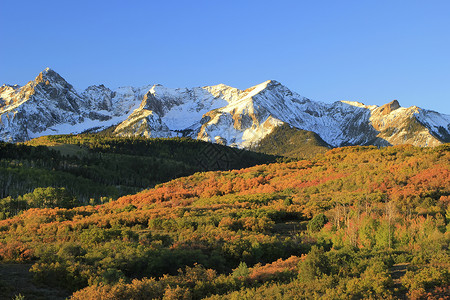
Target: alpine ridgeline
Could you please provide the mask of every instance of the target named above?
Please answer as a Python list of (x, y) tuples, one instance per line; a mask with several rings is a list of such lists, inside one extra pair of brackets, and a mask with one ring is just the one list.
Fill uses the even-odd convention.
[(279, 126), (289, 126), (294, 129), (315, 132), (324, 142), (333, 147), (349, 145), (371, 145), (384, 146), (402, 144), (410, 144), (418, 146), (434, 146), (450, 141), (450, 116), (417, 107), (402, 108), (396, 100), (379, 107), (374, 105), (368, 106), (358, 102), (341, 101), (330, 104), (312, 101), (292, 91), (274, 80), (270, 80), (245, 90), (241, 90), (221, 84), (213, 86), (173, 89), (158, 85), (150, 85), (139, 88), (123, 87), (113, 91), (102, 85), (89, 87), (80, 94), (56, 72), (47, 68), (25, 86), (7, 85), (0, 86), (0, 140), (14, 142), (25, 141), (42, 135), (75, 133), (100, 131), (113, 126), (112, 135), (131, 136), (162, 137), (185, 136), (241, 148), (253, 148)]

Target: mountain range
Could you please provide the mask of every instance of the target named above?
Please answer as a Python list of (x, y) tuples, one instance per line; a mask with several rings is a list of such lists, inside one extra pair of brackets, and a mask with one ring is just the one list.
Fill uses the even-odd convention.
[(0, 88), (0, 140), (11, 142), (23, 142), (43, 135), (96, 132), (108, 129), (115, 136), (173, 137), (184, 136), (235, 147), (251, 149), (258, 146), (263, 139), (280, 132), (279, 128), (289, 128), (291, 132), (311, 131), (324, 145), (331, 147), (354, 145), (368, 145), (385, 146), (403, 144), (411, 144), (417, 146), (435, 146), (450, 141), (450, 116), (414, 106), (405, 109), (395, 100), (381, 106), (363, 104), (358, 102), (340, 101), (329, 104), (310, 100), (290, 90), (275, 80), (269, 80), (245, 90), (241, 90), (223, 84), (202, 87), (173, 89), (158, 85), (149, 85), (138, 88), (132, 87), (121, 87), (113, 91), (103, 85), (93, 85), (80, 93), (55, 71), (47, 68), (24, 86), (3, 84)]

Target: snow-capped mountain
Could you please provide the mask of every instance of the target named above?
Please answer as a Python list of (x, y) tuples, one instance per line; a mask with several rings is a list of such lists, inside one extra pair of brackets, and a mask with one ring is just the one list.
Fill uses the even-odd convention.
[(84, 92), (80, 94), (58, 74), (51, 69), (47, 68), (34, 79), (22, 87), (5, 85), (0, 88), (0, 140), (15, 142), (24, 141), (43, 135), (73, 133), (78, 133), (88, 130), (103, 129), (123, 121), (130, 112), (138, 107), (147, 87), (142, 89), (120, 88), (114, 92), (103, 86), (90, 86)]
[(57, 73), (48, 68), (23, 87), (6, 85), (0, 86), (0, 140), (17, 142), (48, 134), (63, 134), (102, 130), (115, 125), (114, 134), (120, 136), (130, 136), (137, 135), (151, 137), (189, 136), (195, 138), (237, 147), (250, 148), (256, 145), (277, 127), (286, 124), (294, 128), (316, 132), (330, 146), (357, 145), (376, 145), (383, 146), (409, 143), (418, 146), (435, 146), (444, 142), (450, 142), (450, 116), (416, 107), (402, 108), (396, 100), (382, 106), (368, 106), (358, 102), (341, 101), (330, 104), (312, 101), (293, 92), (278, 82), (270, 80), (245, 90), (241, 90), (221, 84), (214, 86), (178, 89), (172, 89), (157, 85), (150, 85), (139, 88), (123, 87), (113, 91), (102, 85), (89, 87), (80, 94)]

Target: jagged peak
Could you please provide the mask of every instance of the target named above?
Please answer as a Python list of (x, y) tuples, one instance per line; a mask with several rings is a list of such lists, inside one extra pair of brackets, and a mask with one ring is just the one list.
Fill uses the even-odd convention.
[(391, 108), (396, 109), (401, 107), (398, 101), (399, 100), (394, 100), (388, 103), (388, 104)]
[(277, 86), (281, 86), (283, 85), (279, 82), (275, 80), (268, 80), (256, 86), (264, 86), (264, 88), (268, 88)]
[(281, 87), (285, 87), (282, 84), (275, 80), (268, 80), (256, 85), (251, 87), (245, 90), (245, 92), (249, 93), (249, 96), (252, 96), (266, 89), (268, 89), (279, 86)]
[(16, 90), (20, 88), (21, 86), (17, 84), (11, 85), (13, 84), (3, 84), (0, 88), (6, 89), (7, 88), (8, 88)]
[(375, 105), (365, 105), (364, 103), (356, 101), (352, 101), (342, 100), (339, 102), (356, 107), (368, 109), (373, 109), (378, 107)]
[(386, 115), (397, 109), (401, 107), (398, 101), (396, 100), (394, 100), (390, 102), (386, 104), (385, 104), (379, 108), (379, 112), (383, 115)]
[(174, 90), (176, 89), (171, 89), (166, 87), (161, 84), (157, 83), (159, 84), (153, 84), (150, 89), (149, 89), (147, 93), (158, 93), (165, 92), (169, 90)]
[(280, 85), (281, 83), (276, 80), (272, 79), (270, 79), (265, 81), (261, 84), (263, 84), (267, 86), (269, 86)]
[(153, 96), (158, 95), (163, 97), (174, 98), (178, 98), (180, 95), (180, 93), (190, 90), (187, 88), (170, 88), (160, 84), (155, 84), (145, 93), (144, 97), (146, 95), (151, 95)]
[(41, 72), (39, 74), (35, 79), (34, 81), (36, 84), (41, 83), (43, 82), (47, 84), (53, 82), (59, 82), (64, 84), (68, 84), (66, 80), (56, 72), (50, 68), (48, 67)]
[(99, 84), (101, 85), (91, 85), (86, 88), (85, 91), (98, 90), (111, 90), (103, 84)]
[(47, 77), (49, 76), (53, 77), (57, 75), (59, 76), (59, 74), (50, 68), (48, 67), (46, 67), (39, 75), (43, 74), (42, 75), (43, 77)]
[(216, 85), (207, 86), (203, 86), (202, 89), (213, 89), (217, 90), (232, 89), (238, 89), (236, 88), (235, 88), (223, 83), (220, 83)]

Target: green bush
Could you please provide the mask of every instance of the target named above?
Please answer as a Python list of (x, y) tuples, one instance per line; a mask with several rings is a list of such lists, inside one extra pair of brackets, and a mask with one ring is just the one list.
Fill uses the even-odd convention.
[(319, 215), (315, 215), (308, 223), (307, 227), (310, 232), (316, 232), (320, 231), (323, 227), (328, 221), (327, 217), (323, 214), (317, 214)]

